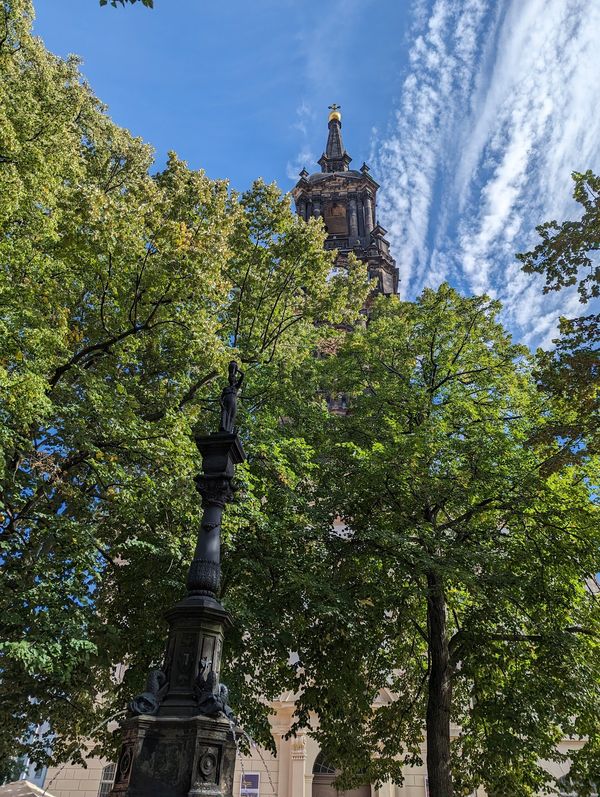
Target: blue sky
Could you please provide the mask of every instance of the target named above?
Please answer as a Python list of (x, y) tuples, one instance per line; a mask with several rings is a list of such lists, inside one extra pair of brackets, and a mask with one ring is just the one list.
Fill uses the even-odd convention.
[(549, 218), (561, 219), (574, 212), (570, 175), (572, 170), (600, 169), (600, 0), (261, 0), (212, 3), (201, 0), (156, 0), (153, 12), (138, 5), (122, 9), (100, 8), (95, 0), (34, 0), (37, 16), (35, 29), (52, 51), (62, 55), (75, 51), (84, 59), (83, 71), (115, 120), (153, 144), (160, 164), (170, 148), (212, 177), (228, 177), (235, 188), (244, 189), (258, 175), (288, 191), (302, 165), (312, 171), (325, 143), (327, 106), (334, 101), (342, 104), (344, 140), (357, 168), (366, 158), (381, 186), (378, 218), (388, 230), (400, 271), (402, 296), (412, 298), (425, 286), (445, 280), (467, 293), (489, 293), (505, 302), (504, 320), (516, 337), (530, 345), (550, 344), (558, 315), (581, 314), (575, 293), (542, 295), (539, 281), (522, 273), (513, 255), (535, 241), (535, 225)]

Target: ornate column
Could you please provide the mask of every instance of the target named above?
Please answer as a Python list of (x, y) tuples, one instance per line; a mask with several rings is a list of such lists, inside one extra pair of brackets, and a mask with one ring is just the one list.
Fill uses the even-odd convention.
[(128, 718), (122, 723), (123, 741), (111, 797), (231, 797), (235, 764), (235, 718), (229, 705), (227, 689), (219, 680), (224, 634), (231, 621), (218, 599), (220, 584), (220, 533), (222, 516), (227, 503), (233, 500), (232, 482), (235, 465), (243, 462), (245, 455), (234, 426), (237, 396), (244, 377), (232, 361), (229, 370), (229, 382), (222, 394), (220, 431), (206, 436), (196, 436), (195, 440), (203, 460), (203, 472), (195, 479), (204, 510), (195, 552), (187, 578), (187, 596), (164, 614), (170, 626), (163, 668), (150, 673), (145, 692), (130, 701)]
[(365, 231), (366, 236), (370, 233), (374, 226), (373, 218), (372, 201), (370, 194), (367, 192), (364, 197), (364, 209)]
[(305, 776), (306, 754), (306, 737), (303, 735), (291, 739), (291, 759), (290, 786), (289, 793), (290, 797), (305, 797)]
[(351, 197), (348, 204), (349, 210), (349, 226), (351, 241), (352, 246), (356, 241), (359, 235), (358, 228), (357, 202), (355, 197)]
[(303, 197), (298, 200), (298, 214), (304, 221), (308, 221), (307, 212), (307, 200)]

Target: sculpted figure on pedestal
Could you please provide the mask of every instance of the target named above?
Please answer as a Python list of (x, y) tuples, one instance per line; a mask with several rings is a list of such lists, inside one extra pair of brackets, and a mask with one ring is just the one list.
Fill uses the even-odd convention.
[(237, 398), (244, 378), (244, 374), (239, 368), (235, 361), (229, 362), (228, 377), (228, 385), (223, 389), (220, 400), (221, 410), (221, 417), (219, 431), (233, 433), (235, 430), (235, 420), (237, 412)]
[(203, 659), (199, 667), (198, 675), (196, 679), (195, 690), (198, 707), (200, 713), (207, 716), (216, 717), (222, 715), (235, 722), (235, 717), (231, 708), (228, 703), (228, 688), (223, 684), (219, 685), (216, 673), (212, 670), (210, 661)]
[(130, 712), (134, 715), (139, 715), (146, 714), (153, 715), (157, 713), (161, 701), (168, 688), (166, 676), (162, 670), (157, 669), (151, 671), (148, 676), (145, 691), (133, 698), (129, 705)]

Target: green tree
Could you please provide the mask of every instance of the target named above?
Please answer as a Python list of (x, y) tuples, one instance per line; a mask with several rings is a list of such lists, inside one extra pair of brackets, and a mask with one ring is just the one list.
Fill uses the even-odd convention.
[[(600, 313), (592, 313), (571, 319), (561, 317), (559, 327), (559, 335), (551, 352), (538, 351), (538, 376), (541, 386), (554, 397), (560, 409), (558, 427), (550, 432), (561, 436), (567, 444), (562, 451), (573, 455), (584, 449), (598, 451), (600, 444), (600, 415), (599, 408), (600, 386)], [(521, 261), (525, 272), (545, 275), (544, 293), (560, 290), (568, 286), (576, 285), (581, 303), (597, 303), (600, 296), (600, 262), (597, 255), (600, 248), (600, 178), (588, 170), (586, 173), (574, 173), (574, 199), (581, 205), (583, 212), (580, 220), (550, 221), (537, 227), (541, 240), (531, 251), (516, 255)]]
[[(180, 596), (199, 518), (199, 504), (192, 481), (201, 466), (191, 432), (215, 428), (216, 400), (229, 358), (238, 358), (247, 374), (241, 424), (252, 431), (248, 474), (240, 473), (249, 504), (261, 511), (252, 494), (253, 449), (267, 450), (287, 405), (312, 383), (298, 379), (301, 362), (309, 358), (324, 330), (357, 317), (366, 288), (365, 275), (358, 265), (328, 280), (333, 256), (324, 252), (322, 225), (300, 221), (276, 187), (258, 182), (241, 197), (171, 155), (165, 169), (151, 177), (152, 149), (112, 122), (79, 73), (76, 59), (62, 60), (48, 53), (31, 32), (32, 6), (25, 0), (4, 3), (0, 26), (0, 456), (1, 674), (0, 758), (7, 760), (22, 751), (30, 725), (50, 722), (53, 760), (82, 757), (81, 740), (102, 735), (96, 728), (116, 712), (143, 683), (148, 666), (161, 656), (166, 631), (161, 613)], [(240, 511), (229, 513), (230, 545), (242, 523)], [(113, 676), (116, 663), (130, 665), (123, 683), (117, 687)], [(43, 738), (26, 752), (41, 761), (47, 757)], [(261, 463), (268, 487), (278, 476)], [(278, 457), (284, 467), (294, 450)]]
[[(100, 6), (104, 6), (110, 4), (111, 6), (116, 8), (119, 3), (123, 6), (127, 3), (133, 4), (139, 1), (137, 0), (99, 0)], [(152, 8), (154, 7), (154, 0), (140, 0), (145, 7)]]
[[(555, 456), (562, 443), (538, 440), (540, 427), (552, 423), (552, 405), (537, 388), (526, 350), (513, 344), (496, 319), (500, 305), (485, 298), (462, 298), (446, 285), (436, 291), (426, 290), (415, 304), (379, 299), (366, 329), (356, 329), (327, 363), (331, 390), (351, 395), (350, 415), (330, 418), (315, 433), (312, 458), (318, 474), (306, 473), (304, 489), (310, 497), (301, 545), (279, 558), (290, 568), (268, 580), (271, 610), (262, 609), (262, 629), (246, 640), (248, 654), (259, 662), (283, 656), (280, 641), (299, 654), (299, 664), (280, 668), (288, 688), (299, 692), (296, 727), (310, 726), (323, 747), (345, 772), (343, 783), (402, 776), (402, 766), (420, 761), (425, 723), (430, 794), (434, 797), (468, 794), (480, 783), (494, 795), (533, 795), (553, 782), (539, 760), (564, 760), (555, 745), (563, 737), (587, 737), (583, 750), (573, 755), (581, 780), (596, 774), (599, 727), (598, 611), (588, 578), (597, 571), (600, 528), (592, 485), (598, 481), (590, 455), (569, 462)], [(264, 587), (260, 597), (237, 596), (246, 612), (258, 615), (264, 605)], [(373, 711), (373, 702), (382, 688), (395, 695), (393, 701)], [(451, 743), (451, 721), (461, 730)]]

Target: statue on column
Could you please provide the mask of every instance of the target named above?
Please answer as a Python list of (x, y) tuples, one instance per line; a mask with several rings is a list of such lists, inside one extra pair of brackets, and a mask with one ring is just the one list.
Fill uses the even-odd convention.
[(218, 600), (221, 568), (220, 527), (225, 506), (233, 500), (232, 482), (236, 466), (245, 461), (243, 448), (235, 429), (237, 398), (244, 376), (232, 360), (228, 370), (228, 383), (221, 393), (220, 432), (195, 436), (195, 442), (202, 457), (202, 470), (195, 480), (202, 499), (203, 514), (187, 579), (187, 595), (164, 614), (170, 627), (165, 650), (165, 669), (151, 671), (144, 693), (131, 700), (129, 714), (122, 722), (122, 745), (111, 797), (232, 797), (236, 754), (236, 719), (230, 706), (227, 687), (218, 681), (225, 631), (232, 623), (230, 616)]
[(228, 385), (223, 389), (220, 400), (221, 412), (221, 416), (219, 432), (235, 433), (235, 420), (237, 412), (237, 399), (244, 377), (244, 373), (239, 369), (236, 361), (229, 362), (228, 377)]

